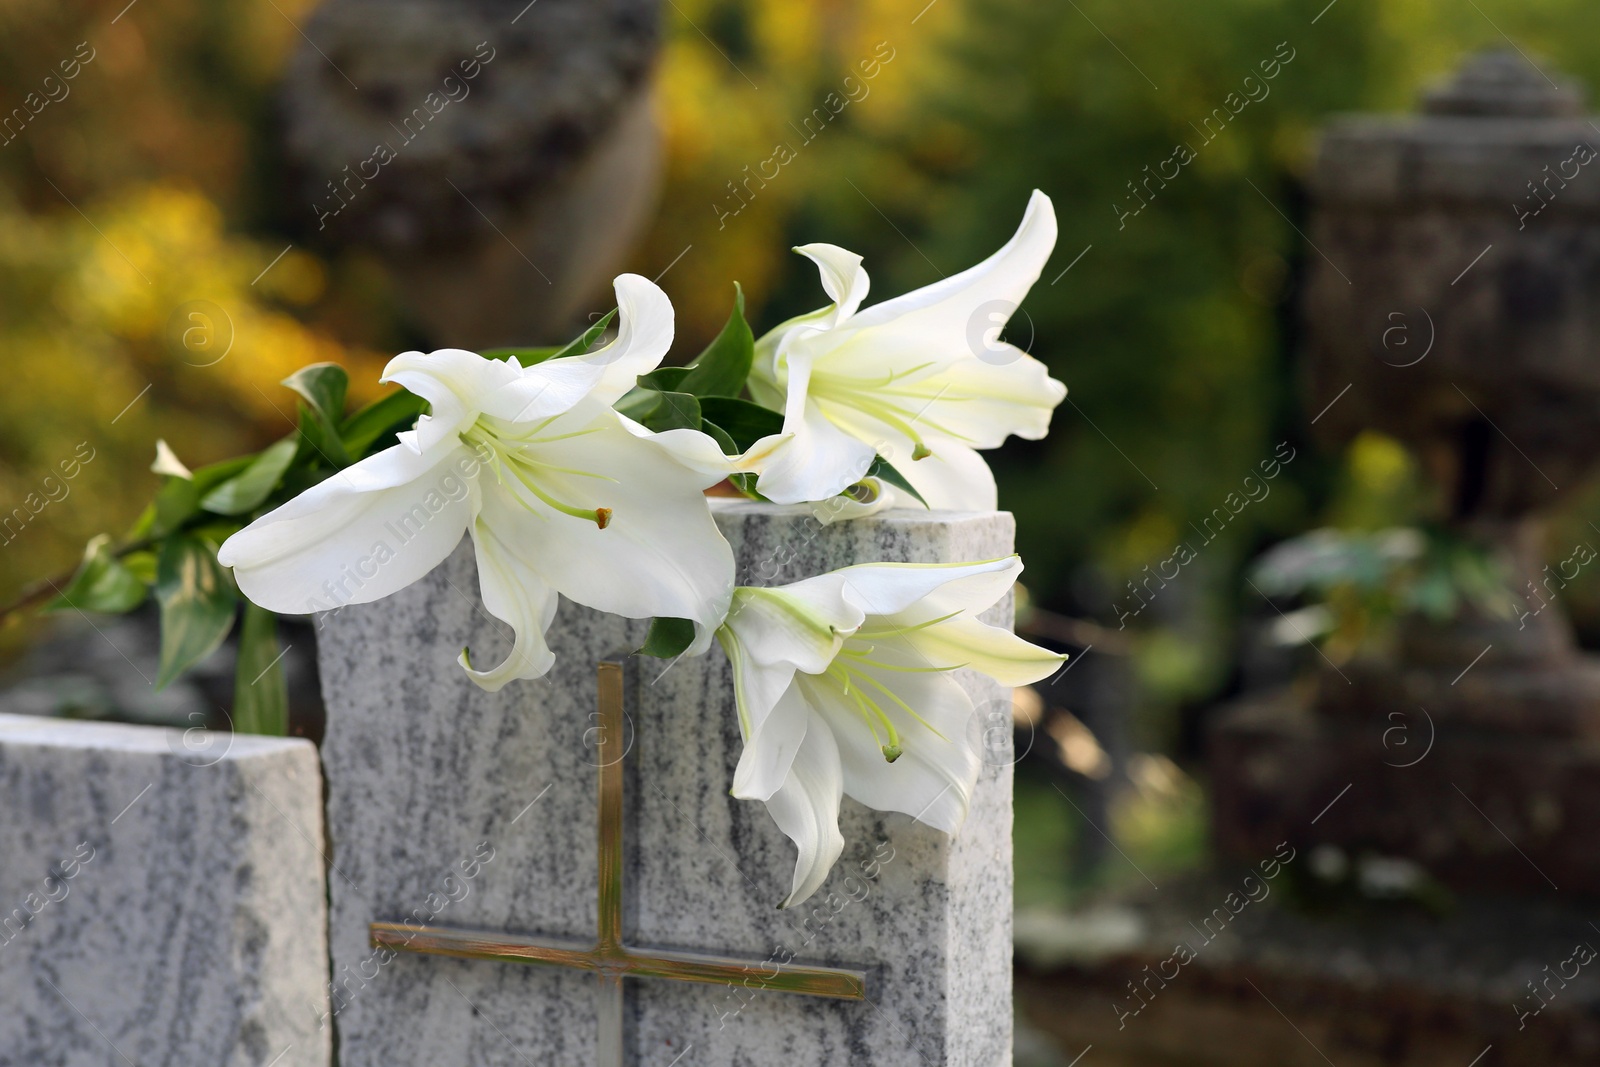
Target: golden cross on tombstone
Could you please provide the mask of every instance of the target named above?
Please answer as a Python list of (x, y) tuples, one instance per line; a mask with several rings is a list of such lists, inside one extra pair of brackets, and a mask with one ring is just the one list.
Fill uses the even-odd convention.
[(369, 924), (372, 947), (470, 959), (572, 967), (593, 972), (599, 979), (599, 1067), (621, 1067), (623, 1060), (623, 980), (628, 977), (669, 979), (716, 984), (735, 983), (751, 988), (855, 1000), (865, 999), (865, 976), (861, 971), (741, 960), (700, 953), (632, 948), (623, 942), (623, 668), (619, 662), (601, 662), (597, 668), (600, 724), (598, 851), (598, 936), (592, 945), (560, 940), (384, 922)]

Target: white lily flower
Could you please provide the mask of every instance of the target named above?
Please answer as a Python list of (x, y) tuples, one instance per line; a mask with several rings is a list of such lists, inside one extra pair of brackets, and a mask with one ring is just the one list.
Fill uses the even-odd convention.
[(943, 281), (858, 311), (870, 285), (859, 255), (829, 244), (811, 244), (794, 249), (816, 262), (832, 305), (780, 325), (758, 341), (749, 387), (756, 401), (785, 413), (784, 431), (793, 436), (764, 461), (757, 489), (779, 504), (828, 500), (863, 477), (877, 452), (889, 459), (933, 509), (994, 510), (998, 501), (992, 472), (976, 450), (998, 447), (1008, 435), (1041, 439), (1067, 389), (1038, 360), (996, 338), (1038, 277), (1055, 244), (1057, 229), (1051, 199), (1035, 190), (1016, 235), (985, 261)]
[(493, 670), (474, 669), (464, 649), (460, 661), (477, 685), (494, 692), (514, 678), (538, 678), (554, 663), (544, 638), (561, 594), (580, 604), (627, 617), (668, 616), (695, 620), (698, 636), (690, 652), (703, 651), (726, 612), (733, 584), (733, 554), (717, 529), (702, 491), (719, 476), (688, 469), (668, 449), (685, 430), (658, 437), (619, 415), (611, 406), (642, 374), (656, 367), (672, 343), (673, 311), (663, 291), (642, 277), (624, 274), (615, 280), (620, 332), (612, 343), (592, 353), (523, 366), (460, 350), (404, 353), (391, 360), (383, 376), (429, 401), (431, 409), (397, 444), (333, 475), (229, 538), (218, 554), (248, 598), (276, 612), (301, 613), (378, 600), (420, 579), (448, 556), (466, 531), (472, 533), (484, 606), (516, 632), (511, 655)]
[(967, 666), (1012, 687), (1045, 677), (1065, 659), (975, 617), (1006, 594), (1023, 568), (1016, 556), (986, 562), (932, 565), (880, 563), (849, 567), (782, 587), (736, 589), (728, 620), (716, 633), (732, 664), (744, 748), (735, 773), (733, 796), (764, 801), (773, 819), (799, 850), (791, 891), (781, 907), (801, 903), (820, 887), (844, 846), (837, 819), (843, 793), (877, 810), (899, 811), (953, 835), (964, 820), (981, 763), (971, 734), (973, 702), (949, 672)]
[(897, 505), (896, 489), (879, 478), (868, 476), (853, 484), (840, 494), (825, 500), (811, 502), (807, 506), (813, 517), (824, 526), (837, 522), (862, 518)]

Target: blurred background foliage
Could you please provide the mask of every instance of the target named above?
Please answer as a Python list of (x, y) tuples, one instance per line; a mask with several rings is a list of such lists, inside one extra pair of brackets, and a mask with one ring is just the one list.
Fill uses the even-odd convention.
[[(1408, 111), (1421, 87), (1506, 35), (1592, 85), (1600, 81), (1600, 7), (1582, 0), (1215, 0), (1203, 3), (995, 0), (671, 0), (658, 82), (668, 172), (658, 217), (632, 266), (652, 277), (683, 252), (663, 281), (679, 312), (680, 354), (695, 353), (725, 319), (730, 282), (743, 282), (757, 330), (822, 302), (814, 273), (788, 246), (826, 240), (864, 253), (877, 300), (972, 265), (1006, 240), (1035, 185), (1053, 196), (1062, 229), (1057, 251), (1009, 332), (1071, 388), (1047, 442), (1013, 442), (993, 458), (1038, 605), (1115, 626), (1126, 584), (1161, 559), (1284, 441), (1295, 451), (1267, 498), (1249, 507), (1130, 626), (1141, 695), (1135, 745), (1181, 753), (1182, 709), (1216, 699), (1236, 684), (1237, 617), (1271, 614), (1240, 579), (1247, 561), (1273, 542), (1319, 524), (1366, 532), (1417, 522), (1422, 500), (1412, 463), (1393, 441), (1368, 433), (1336, 456), (1310, 442), (1295, 364), (1294, 295), (1304, 253), (1300, 184), (1318, 126), (1334, 111)], [(259, 274), (295, 237), (275, 149), (275, 89), (311, 0), (145, 0), (119, 18), (125, 0), (13, 0), (0, 7), (0, 99), (9, 110), (85, 40), (96, 56), (17, 140), (0, 146), (0, 346), (10, 381), (0, 395), (0, 508), (21, 507), (52, 468), (86, 440), (96, 457), (0, 551), (0, 594), (71, 567), (91, 534), (126, 530), (157, 485), (148, 469), (158, 436), (193, 466), (264, 445), (290, 429), (294, 405), (278, 381), (304, 363), (334, 359), (350, 369), (358, 400), (372, 395), (382, 359), (414, 338), (376, 266), (351, 253), (289, 251), (265, 277)], [(1273, 57), (1283, 62), (1266, 98), (1250, 104), (1136, 215), (1129, 191), (1232, 92)], [(1600, 638), (1600, 586), (1586, 573), (1564, 595), (1581, 631)], [(1133, 812), (1119, 826), (1138, 858), (1186, 852)], [(1557, 526), (1551, 550), (1585, 539), (1600, 500), (1590, 495)], [(196, 325), (215, 330), (226, 357), (204, 366), (172, 334)], [(850, 102), (823, 126), (804, 124), (831, 92)], [(744, 182), (783, 145), (793, 154), (773, 178)], [(199, 300), (224, 312), (200, 322), (178, 313)], [(1184, 787), (1140, 792), (1168, 804)]]
[[(1132, 603), (1126, 583), (1160, 560), (1204, 518), (1285, 440), (1297, 451), (1265, 500), (1251, 505), (1133, 622), (1142, 635), (1133, 650), (1147, 694), (1145, 743), (1174, 743), (1177, 705), (1213, 698), (1231, 683), (1235, 615), (1265, 608), (1239, 579), (1244, 562), (1268, 544), (1315, 524), (1374, 530), (1418, 520), (1423, 498), (1410, 460), (1394, 441), (1369, 433), (1335, 456), (1311, 443), (1295, 362), (1294, 292), (1301, 270), (1304, 199), (1299, 185), (1319, 126), (1337, 111), (1411, 111), (1421, 88), (1450, 73), (1469, 51), (1505, 43), (1496, 28), (1590, 84), (1600, 83), (1600, 54), (1581, 29), (1600, 26), (1600, 10), (1567, 0), (1461, 3), (1284, 0), (1208, 0), (1207, 4), (1042, 4), (1026, 0), (937, 0), (936, 4), (777, 4), (679, 0), (662, 79), (671, 153), (667, 201), (643, 262), (666, 263), (688, 244), (694, 248), (665, 280), (687, 332), (705, 336), (721, 321), (721, 278), (744, 280), (758, 327), (818, 303), (814, 274), (780, 250), (805, 241), (830, 240), (864, 254), (877, 299), (964, 269), (1009, 236), (1034, 185), (1053, 196), (1062, 228), (1058, 249), (1007, 335), (1048, 363), (1071, 390), (1045, 443), (1012, 442), (995, 458), (1003, 505), (1015, 512), (1032, 595), (1043, 605), (1117, 626), (1117, 602)], [(810, 144), (794, 127), (885, 41), (896, 56)], [(1287, 56), (1266, 97), (1250, 104), (1209, 144), (1192, 129), (1266, 60)], [(778, 144), (793, 145), (797, 157), (718, 230), (719, 212), (741, 204), (730, 192)], [(1130, 188), (1185, 140), (1198, 157), (1132, 218)], [(1600, 609), (1593, 582), (1569, 591), (1581, 626)], [(1565, 545), (1587, 528), (1576, 514), (1554, 540)]]

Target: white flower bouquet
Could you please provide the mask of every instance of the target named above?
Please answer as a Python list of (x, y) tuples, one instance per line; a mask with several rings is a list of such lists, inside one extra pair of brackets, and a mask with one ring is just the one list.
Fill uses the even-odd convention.
[(754, 499), (812, 507), (823, 521), (842, 521), (894, 506), (975, 511), (997, 507), (995, 481), (981, 454), (1010, 435), (1040, 439), (1066, 390), (1035, 358), (997, 339), (1001, 328), (1037, 279), (1057, 237), (1050, 199), (1035, 191), (1016, 235), (986, 261), (936, 284), (862, 309), (869, 282), (858, 255), (825, 243), (795, 249), (816, 263), (830, 304), (753, 336), (739, 294), (725, 330), (687, 367), (661, 367), (674, 337), (673, 307), (658, 286), (634, 274), (615, 279), (616, 310), (564, 348), (401, 353), (383, 376), (402, 389), (347, 415), (345, 371), (329, 363), (305, 368), (284, 383), (301, 397), (297, 432), (255, 454), (192, 470), (158, 443), (159, 493), (121, 547), (96, 537), (56, 605), (88, 611), (129, 611), (153, 592), (162, 609), (161, 685), (213, 652), (231, 631), (243, 598), (235, 729), (282, 734), (288, 722), (275, 618), (376, 601), (422, 578), (471, 535), (484, 607), (516, 632), (510, 655), (490, 666), (459, 652), (467, 677), (487, 691), (546, 674), (555, 659), (545, 640), (561, 596), (598, 610), (653, 622), (642, 653), (668, 657), (706, 653), (715, 637), (731, 663), (744, 749), (731, 787), (735, 796), (762, 801), (800, 853), (786, 907), (812, 895), (842, 851), (838, 811), (843, 794), (873, 808), (904, 812), (951, 834), (961, 825), (981, 763), (963, 727), (973, 706), (949, 672), (968, 667), (1015, 686), (1049, 675), (1063, 658), (976, 617), (1007, 594), (1022, 568), (1017, 558), (924, 565), (867, 562), (776, 588), (736, 588), (733, 555), (714, 522), (704, 491), (724, 480)]

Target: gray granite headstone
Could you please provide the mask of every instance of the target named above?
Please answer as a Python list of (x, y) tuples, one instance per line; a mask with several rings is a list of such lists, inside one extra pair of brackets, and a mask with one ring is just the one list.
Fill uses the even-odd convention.
[(102, 1067), (132, 1064), (174, 1064), (230, 1067), (326, 1067), (332, 1044), (319, 1019), (326, 1015), (326, 890), (322, 857), (321, 784), (315, 749), (308, 741), (0, 715), (0, 1047), (0, 1067)]
[[(333, 1002), (341, 1065), (593, 1065), (597, 1056), (596, 979), (564, 968), (378, 952), (370, 947), (368, 925), (376, 919), (592, 942), (596, 931), (596, 661), (639, 646), (643, 627), (563, 602), (549, 637), (558, 662), (547, 678), (484, 694), (467, 681), (454, 657), (464, 643), (479, 663), (492, 663), (509, 648), (508, 635), (481, 607), (469, 544), (428, 577), (392, 598), (322, 616), (318, 640), (329, 724), (322, 752), (328, 784)], [(901, 815), (876, 813), (846, 799), (841, 822), (847, 848), (826, 885), (801, 908), (779, 912), (793, 874), (794, 850), (761, 805), (728, 795), (740, 746), (728, 663), (716, 648), (700, 659), (633, 661), (627, 693), (625, 938), (631, 945), (718, 953), (759, 964), (786, 949), (799, 961), (865, 971), (868, 1001), (850, 1002), (654, 979), (625, 982), (627, 1062), (643, 1065), (859, 1064), (877, 1067), (1009, 1064), (1011, 1045), (1011, 770), (1002, 750), (987, 759), (964, 832), (954, 841)], [(1009, 554), (1014, 530), (1010, 515), (897, 512), (824, 527), (800, 509), (717, 500), (717, 520), (736, 552), (740, 585), (779, 584), (858, 562), (975, 560)], [(975, 704), (974, 739), (1009, 702), (1005, 691), (982, 677), (966, 677)], [(1009, 601), (989, 620), (1009, 624)]]

